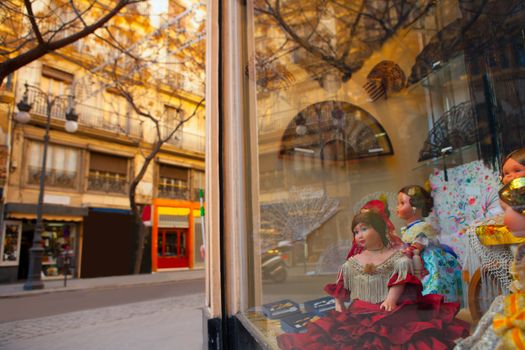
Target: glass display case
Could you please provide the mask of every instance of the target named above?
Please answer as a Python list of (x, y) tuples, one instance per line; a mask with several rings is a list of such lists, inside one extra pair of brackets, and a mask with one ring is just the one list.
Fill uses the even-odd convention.
[[(222, 191), (222, 198), (208, 197), (211, 250), (208, 291), (220, 291), (221, 298), (208, 294), (210, 314), (236, 319), (260, 347), (273, 349), (318, 348), (390, 348), (397, 345), (424, 349), (439, 345), (451, 349), (470, 334), (490, 305), (481, 301), (510, 293), (508, 282), (512, 258), (499, 260), (497, 268), (488, 266), (479, 254), (485, 244), (476, 228), (498, 225), (501, 212), (498, 197), (502, 160), (506, 154), (525, 145), (525, 46), (522, 38), (525, 9), (520, 2), (406, 1), (253, 1), (239, 8), (224, 6), (222, 13), (228, 21), (220, 23), (226, 47), (209, 55), (222, 54), (222, 80), (216, 81), (222, 94), (207, 96), (213, 109), (213, 98), (220, 100), (217, 114), (209, 113), (210, 142), (223, 152), (209, 163), (212, 190)], [(363, 215), (379, 215), (383, 226), (374, 229), (385, 244), (376, 249), (382, 258), (371, 258), (373, 247), (359, 236)], [(450, 310), (446, 321), (436, 312), (442, 328), (431, 326), (421, 333), (416, 328), (429, 320), (426, 310)], [(426, 260), (431, 251), (440, 255), (439, 262), (448, 271), (434, 279), (439, 268)], [(520, 241), (511, 240), (497, 248), (508, 253)], [(215, 161), (225, 162), (217, 174), (212, 174)], [(402, 290), (391, 306), (390, 290)], [(213, 270), (219, 262), (221, 267), (220, 281)], [(426, 299), (425, 308), (413, 306)], [(400, 267), (406, 260), (410, 273)], [(416, 290), (411, 290), (411, 274)], [(383, 274), (395, 280), (378, 278)], [(231, 38), (243, 38), (240, 44)], [(212, 236), (219, 229), (219, 239)], [(443, 287), (450, 282), (455, 288)]]

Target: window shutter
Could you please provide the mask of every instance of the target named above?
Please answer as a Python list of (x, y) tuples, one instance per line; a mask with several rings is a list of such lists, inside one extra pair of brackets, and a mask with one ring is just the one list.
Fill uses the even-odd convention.
[(42, 68), (42, 75), (46, 77), (65, 82), (69, 84), (71, 84), (72, 83), (74, 79), (74, 75), (49, 66), (44, 65)]
[(90, 171), (97, 171), (115, 173), (125, 175), (127, 175), (128, 171), (128, 159), (123, 157), (115, 156), (101, 153), (91, 152), (90, 155)]
[(160, 164), (160, 177), (163, 178), (175, 179), (177, 180), (188, 181), (188, 169), (186, 168), (167, 165), (164, 164)]

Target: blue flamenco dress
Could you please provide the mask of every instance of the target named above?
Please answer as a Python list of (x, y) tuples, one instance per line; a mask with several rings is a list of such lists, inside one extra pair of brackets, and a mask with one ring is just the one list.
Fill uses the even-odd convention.
[(439, 294), (445, 296), (446, 302), (457, 302), (462, 300), (462, 285), (461, 266), (453, 250), (449, 247), (440, 243), (437, 237), (438, 233), (430, 224), (422, 220), (418, 220), (401, 229), (401, 237), (404, 243), (409, 244), (417, 243), (425, 247), (420, 254), (425, 269), (427, 273), (422, 279), (423, 288), (422, 295), (433, 294)]

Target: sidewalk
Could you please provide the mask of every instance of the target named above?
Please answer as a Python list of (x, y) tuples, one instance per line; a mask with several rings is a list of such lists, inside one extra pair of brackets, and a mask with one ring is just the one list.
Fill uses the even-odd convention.
[(87, 289), (100, 289), (124, 287), (129, 286), (145, 284), (162, 284), (175, 281), (191, 280), (204, 278), (205, 269), (193, 270), (165, 271), (148, 274), (131, 275), (78, 279), (67, 279), (67, 287), (64, 287), (64, 279), (50, 280), (43, 280), (44, 288), (39, 290), (24, 291), (23, 286), (24, 283), (6, 284), (0, 284), (0, 298), (24, 297), (25, 296), (49, 293), (63, 292)]

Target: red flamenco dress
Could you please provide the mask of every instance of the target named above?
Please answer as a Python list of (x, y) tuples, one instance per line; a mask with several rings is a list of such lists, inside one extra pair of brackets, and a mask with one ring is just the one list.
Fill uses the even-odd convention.
[[(468, 324), (454, 318), (459, 309), (459, 303), (445, 303), (441, 295), (421, 295), (422, 286), (420, 281), (410, 273), (411, 269), (411, 261), (400, 252), (396, 252), (379, 265), (361, 266), (353, 256), (344, 265), (342, 271), (345, 289), (351, 286), (350, 297), (353, 301), (349, 308), (342, 312), (333, 311), (316, 321), (309, 324), (305, 334), (281, 334), (277, 338), (280, 349), (323, 350), (384, 350), (389, 349), (398, 350), (433, 350), (452, 349), (455, 344), (454, 340), (468, 335)], [(395, 309), (389, 312), (380, 309), (380, 305), (386, 298), (389, 287), (405, 284), (404, 291)]]

